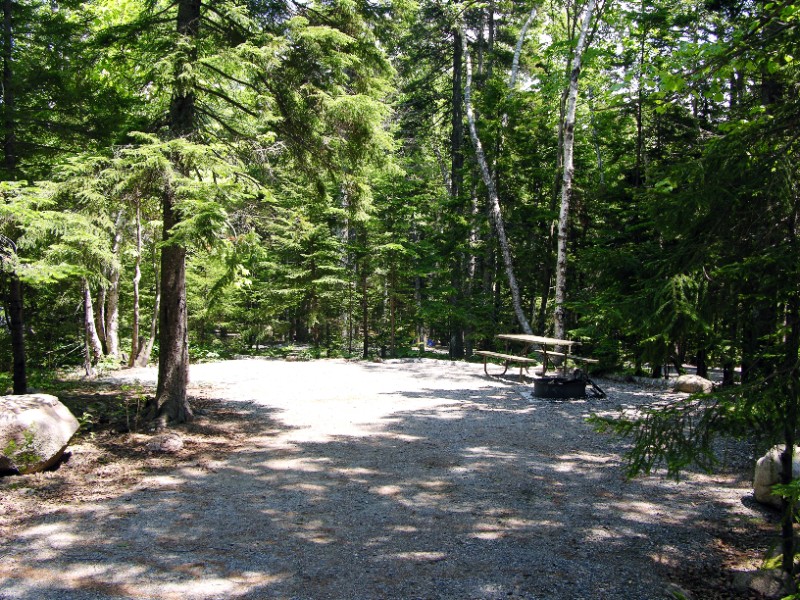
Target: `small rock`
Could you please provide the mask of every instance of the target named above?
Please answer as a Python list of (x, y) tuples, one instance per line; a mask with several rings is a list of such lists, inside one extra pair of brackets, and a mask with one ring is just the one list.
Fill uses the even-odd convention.
[(184, 444), (183, 439), (177, 433), (172, 432), (153, 436), (146, 444), (147, 449), (153, 452), (172, 453), (177, 453), (183, 448)]
[(693, 374), (686, 375), (682, 375), (677, 378), (673, 386), (673, 392), (696, 393), (710, 393), (713, 389), (713, 383), (709, 380)]

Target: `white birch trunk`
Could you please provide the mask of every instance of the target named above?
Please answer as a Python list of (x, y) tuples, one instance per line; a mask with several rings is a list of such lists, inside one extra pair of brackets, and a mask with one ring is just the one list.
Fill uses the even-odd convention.
[[(120, 270), (119, 266), (113, 266), (110, 275), (110, 285), (107, 294), (107, 308), (105, 312), (105, 331), (106, 347), (108, 355), (116, 358), (119, 357), (119, 310), (120, 288)], [(121, 229), (123, 216), (123, 212), (120, 210), (115, 221), (115, 233), (112, 250), (115, 257), (119, 257), (122, 234)]]
[(556, 272), (554, 331), (554, 337), (564, 339), (566, 319), (565, 304), (566, 298), (567, 254), (569, 215), (570, 205), (573, 194), (574, 164), (574, 135), (579, 78), (581, 69), (582, 56), (585, 48), (596, 0), (589, 0), (582, 22), (577, 46), (574, 53), (570, 75), (570, 79), (564, 128), (563, 171), (562, 197), (559, 217)]
[[(522, 28), (516, 45), (512, 61), (512, 67), (507, 86), (509, 91), (509, 99), (513, 96), (519, 69), (519, 63), (522, 49), (527, 32), (537, 13), (535, 6), (531, 11)], [(501, 129), (497, 144), (497, 151), (495, 157), (495, 163), (491, 171), (494, 176), (496, 176), (496, 162), (502, 151), (504, 143), (504, 132), (508, 125), (509, 117), (507, 112), (504, 112), (501, 118)]]
[(94, 371), (92, 367), (103, 355), (102, 345), (95, 326), (95, 317), (93, 303), (90, 289), (88, 281), (84, 278), (82, 281), (82, 286), (84, 305), (84, 323), (86, 344), (85, 346), (87, 354), (85, 362), (87, 376), (93, 375)]
[(466, 65), (466, 82), (464, 96), (470, 134), (475, 150), (481, 173), (489, 198), (491, 212), (497, 233), (512, 298), (513, 309), (522, 330), (526, 333), (531, 335), (532, 331), (522, 307), (519, 289), (513, 268), (513, 262), (506, 234), (498, 196), (476, 127), (475, 118), (471, 102), (472, 67), (466, 37), (462, 31), (462, 39), (463, 49)]
[(535, 17), (538, 10), (534, 7), (531, 11), (521, 30), (516, 46), (512, 62), (512, 69), (508, 84), (509, 90), (513, 91), (515, 86), (519, 68), (519, 62), (522, 48), (527, 32)]
[(154, 266), (156, 287), (153, 312), (151, 318), (150, 335), (146, 344), (140, 347), (133, 366), (140, 367), (144, 367), (148, 365), (156, 337), (160, 311), (161, 291), (158, 263), (156, 260)]
[(107, 298), (107, 289), (102, 285), (98, 288), (97, 295), (97, 299), (96, 303), (97, 309), (94, 313), (94, 317), (95, 321), (94, 326), (102, 345), (106, 346), (106, 332), (105, 309)]

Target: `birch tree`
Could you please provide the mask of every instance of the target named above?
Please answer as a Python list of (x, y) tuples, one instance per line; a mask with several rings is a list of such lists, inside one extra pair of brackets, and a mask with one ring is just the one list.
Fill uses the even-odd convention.
[[(495, 227), (512, 298), (512, 306), (519, 325), (526, 334), (533, 334), (532, 330), (522, 307), (520, 291), (513, 267), (513, 260), (506, 232), (497, 189), (477, 131), (476, 120), (471, 100), (472, 88), (472, 64), (465, 34), (462, 30), (462, 42), (466, 68), (466, 81), (464, 95), (465, 105), (470, 134), (483, 181), (487, 191), (493, 223)], [(509, 89), (513, 89), (516, 81), (520, 53), (525, 34), (536, 12), (532, 11), (522, 30), (515, 51), (511, 76), (509, 83)], [(505, 122), (508, 115), (504, 115)]]
[(86, 376), (91, 377), (95, 376), (94, 366), (103, 356), (103, 350), (100, 338), (97, 331), (95, 323), (95, 315), (89, 282), (86, 278), (82, 278), (81, 283), (83, 298), (85, 338), (84, 354), (84, 365)]
[(573, 195), (574, 165), (574, 135), (579, 78), (582, 66), (582, 58), (587, 42), (593, 14), (596, 4), (596, 0), (589, 0), (583, 16), (577, 46), (574, 53), (571, 67), (564, 127), (563, 166), (562, 198), (559, 216), (556, 272), (554, 330), (554, 337), (564, 339), (566, 315), (565, 307), (566, 297), (568, 231), (570, 206)]

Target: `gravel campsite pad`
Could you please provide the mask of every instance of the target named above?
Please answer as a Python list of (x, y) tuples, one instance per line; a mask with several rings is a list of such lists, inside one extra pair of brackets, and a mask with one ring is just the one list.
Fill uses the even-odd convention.
[[(740, 467), (715, 476), (693, 474), (678, 483), (655, 476), (626, 481), (622, 467), (623, 441), (594, 431), (584, 420), (591, 413), (659, 401), (666, 392), (602, 380), (607, 399), (560, 401), (534, 399), (516, 377), (486, 378), (481, 365), (432, 360), (394, 360), (375, 363), (338, 360), (291, 362), (252, 359), (192, 366), (191, 394), (204, 409), (192, 425), (176, 429), (186, 442), (178, 453), (164, 458), (146, 450), (150, 434), (122, 434), (117, 453), (85, 437), (72, 447), (72, 458), (56, 472), (0, 481), (0, 598), (25, 600), (124, 598), (177, 599), (247, 598), (348, 599), (672, 599), (681, 574), (730, 571), (727, 555), (742, 569), (748, 553), (734, 547), (764, 521), (765, 511), (752, 503), (748, 472)], [(121, 371), (115, 382), (139, 382), (147, 390), (155, 381), (154, 369)], [(228, 412), (237, 416), (227, 428), (217, 423)], [(733, 448), (733, 463), (747, 463)], [(753, 569), (760, 555), (751, 546)]]

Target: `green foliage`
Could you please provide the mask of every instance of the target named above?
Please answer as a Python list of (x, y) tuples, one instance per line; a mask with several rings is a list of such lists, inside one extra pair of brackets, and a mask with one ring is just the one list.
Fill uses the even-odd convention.
[(714, 441), (722, 434), (746, 436), (757, 426), (768, 425), (774, 416), (765, 411), (758, 394), (764, 390), (754, 389), (720, 392), (707, 396), (699, 395), (665, 401), (654, 406), (625, 408), (615, 415), (592, 416), (589, 420), (599, 431), (613, 433), (630, 439), (631, 447), (626, 453), (626, 469), (629, 477), (650, 473), (659, 468), (664, 467), (668, 475), (677, 478), (687, 467), (694, 466), (711, 472), (717, 461), (714, 451)]
[(23, 470), (42, 461), (42, 457), (38, 453), (35, 446), (35, 432), (29, 429), (22, 431), (22, 440), (20, 443), (15, 439), (10, 439), (6, 446), (2, 451), (3, 455), (11, 460)]

